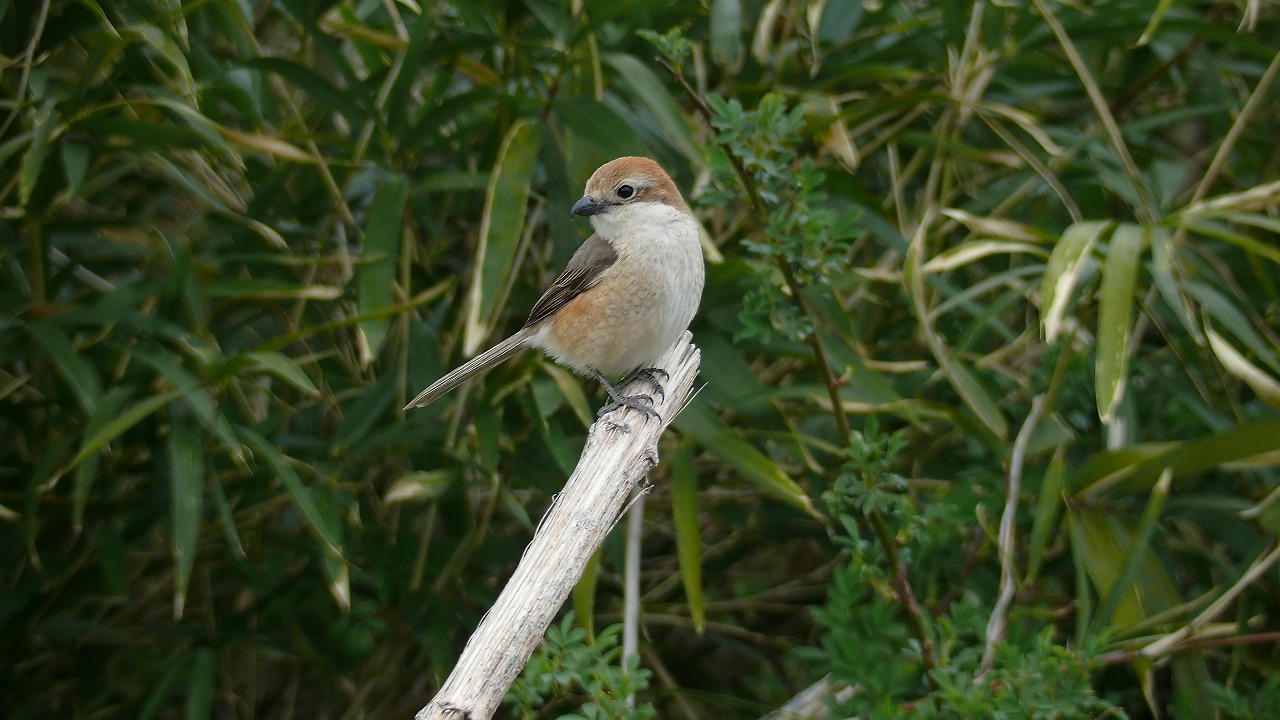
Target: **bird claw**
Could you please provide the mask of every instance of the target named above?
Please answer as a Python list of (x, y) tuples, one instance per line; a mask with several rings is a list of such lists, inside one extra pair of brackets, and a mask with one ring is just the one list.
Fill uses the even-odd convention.
[(661, 375), (663, 381), (669, 380), (670, 376), (669, 373), (661, 368), (653, 367), (646, 368), (638, 368), (628, 375), (620, 384), (624, 385), (634, 380), (642, 379), (649, 383), (657, 394), (660, 402), (665, 399), (665, 391), (657, 376)]
[(602, 417), (609, 413), (625, 407), (635, 410), (645, 416), (646, 420), (651, 417), (661, 422), (661, 415), (653, 409), (654, 399), (647, 395), (619, 395), (612, 398), (610, 402), (601, 408), (598, 412), (597, 417)]

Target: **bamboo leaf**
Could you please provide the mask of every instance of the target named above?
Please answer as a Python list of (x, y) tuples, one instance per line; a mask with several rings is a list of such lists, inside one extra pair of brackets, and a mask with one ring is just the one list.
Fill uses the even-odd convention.
[[(358, 288), (357, 305), (362, 315), (368, 315), (394, 304), (397, 261), (399, 257), (405, 207), (408, 197), (408, 183), (402, 176), (396, 176), (387, 180), (378, 191), (369, 208), (364, 235), (363, 261), (357, 273)], [(375, 359), (385, 340), (390, 321), (389, 315), (364, 319), (358, 324), (365, 341), (360, 345), (361, 365), (367, 367)]]
[(716, 60), (722, 64), (731, 64), (739, 57), (742, 47), (742, 11), (741, 0), (712, 0), (710, 18), (710, 45)]
[(1167, 467), (1153, 488), (1138, 524), (1134, 535), (1125, 552), (1124, 562), (1119, 573), (1110, 585), (1092, 620), (1095, 631), (1099, 631), (1108, 626), (1116, 609), (1124, 596), (1131, 588), (1140, 568), (1147, 556), (1147, 550), (1169, 492), (1173, 472)]
[(216, 658), (212, 649), (207, 647), (201, 647), (195, 651), (195, 659), (192, 666), (188, 689), (186, 708), (186, 720), (208, 720), (212, 717), (216, 683)]
[(169, 439), (169, 453), (171, 516), (174, 558), (176, 566), (174, 604), (174, 619), (182, 618), (190, 579), (196, 555), (203, 502), (203, 451), (198, 428), (186, 415), (174, 412), (171, 416), (171, 429)]
[(1109, 222), (1090, 221), (1073, 224), (1066, 229), (1051, 253), (1042, 282), (1041, 291), (1041, 323), (1046, 340), (1051, 343), (1057, 338), (1068, 306), (1074, 295), (1077, 284), (1091, 250), (1102, 235), (1110, 230), (1113, 225)]
[(1233, 346), (1209, 327), (1207, 334), (1209, 345), (1227, 371), (1245, 383), (1265, 402), (1275, 408), (1280, 409), (1280, 382), (1263, 371), (1251, 362)]
[(944, 352), (939, 357), (941, 368), (966, 405), (978, 418), (983, 425), (1000, 439), (1006, 438), (1008, 433), (1008, 424), (1003, 412), (993, 399), (986, 388), (964, 363)]
[(75, 349), (61, 328), (48, 321), (29, 324), (27, 328), (30, 333), (45, 349), (53, 360), (55, 369), (67, 382), (86, 414), (93, 415), (102, 395), (102, 389), (97, 372), (86, 357)]
[(252, 352), (247, 354), (253, 369), (267, 372), (279, 378), (298, 390), (311, 397), (318, 397), (321, 393), (310, 378), (294, 360), (278, 352), (270, 351)]
[(1180, 266), (1176, 247), (1168, 230), (1160, 226), (1150, 228), (1152, 248), (1152, 271), (1156, 286), (1165, 303), (1173, 309), (1184, 329), (1199, 343), (1203, 342), (1203, 333), (1195, 319), (1185, 293), (1181, 276), (1182, 270)]
[(45, 159), (48, 153), (50, 137), (57, 123), (55, 111), (51, 103), (41, 108), (36, 118), (30, 145), (22, 159), (18, 177), (19, 203), (25, 207), (30, 200), (32, 193), (43, 169)]
[(1058, 523), (1062, 505), (1066, 469), (1064, 448), (1060, 447), (1054, 455), (1046, 469), (1034, 515), (1028, 551), (1028, 560), (1025, 584), (1033, 583), (1037, 577), (1044, 558), (1044, 552), (1050, 534)]
[(180, 396), (181, 392), (177, 390), (171, 390), (147, 397), (114, 417), (102, 427), (91, 433), (86, 433), (86, 438), (80, 449), (70, 462), (63, 469), (63, 473), (77, 466), (88, 457), (104, 449), (107, 445), (139, 422), (157, 411), (169, 402)]
[(595, 634), (594, 612), (596, 592), (602, 563), (602, 559), (606, 551), (606, 546), (602, 545), (592, 556), (584, 570), (582, 577), (572, 590), (572, 601), (575, 613), (579, 621), (584, 625), (589, 637), (594, 638)]
[(675, 536), (680, 573), (695, 630), (700, 634), (705, 630), (705, 618), (701, 558), (701, 546), (699, 528), (698, 484), (694, 468), (692, 447), (686, 443), (679, 448), (673, 457), (671, 468), (671, 497)]
[(336, 527), (341, 524), (340, 518), (328, 516), (320, 510), (311, 492), (284, 455), (264, 437), (246, 427), (240, 430), (246, 444), (257, 451), (257, 455), (266, 463), (272, 475), (282, 482), (308, 525), (317, 537), (324, 543), (326, 552), (341, 557), (341, 544)]
[(755, 484), (766, 492), (817, 518), (821, 515), (808, 496), (798, 484), (779, 469), (776, 464), (745, 441), (700, 403), (694, 403), (686, 407), (672, 424), (682, 433), (692, 438), (700, 445), (730, 465), (747, 480)]
[(510, 127), (505, 137), (489, 182), (469, 293), (463, 339), (463, 353), (468, 356), (474, 355), (492, 330), (507, 294), (521, 250), (521, 239), (524, 233), (526, 207), (532, 184), (537, 157), (541, 144), (541, 124), (531, 119), (520, 119)]
[(1028, 253), (1042, 257), (1049, 256), (1043, 248), (1023, 242), (1013, 242), (997, 240), (983, 239), (968, 241), (935, 256), (923, 265), (921, 269), (925, 274), (947, 272), (988, 256), (1003, 254)]
[(638, 103), (653, 115), (666, 138), (693, 164), (702, 164), (702, 153), (698, 148), (691, 125), (665, 85), (650, 67), (633, 56), (619, 53), (604, 54), (602, 60), (612, 68), (619, 82), (630, 89)]
[(1102, 273), (1095, 359), (1096, 378), (1095, 391), (1099, 415), (1104, 424), (1111, 421), (1124, 396), (1128, 374), (1129, 347), (1134, 286), (1139, 265), (1140, 254), (1146, 242), (1146, 230), (1139, 225), (1123, 224), (1116, 228), (1111, 237), (1110, 246)]

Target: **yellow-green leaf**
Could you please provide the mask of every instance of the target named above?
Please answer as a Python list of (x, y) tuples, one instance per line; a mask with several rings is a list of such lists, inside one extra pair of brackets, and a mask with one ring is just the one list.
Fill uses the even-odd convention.
[(772, 460), (741, 438), (739, 434), (727, 426), (703, 405), (695, 402), (688, 406), (672, 423), (682, 433), (692, 438), (700, 445), (730, 465), (747, 480), (755, 484), (766, 492), (788, 503), (817, 518), (822, 516), (803, 489), (780, 469)]
[(1143, 227), (1132, 224), (1122, 224), (1112, 233), (1109, 250), (1102, 271), (1095, 356), (1095, 387), (1097, 408), (1103, 423), (1112, 419), (1123, 398), (1126, 386), (1134, 286), (1141, 252), (1146, 242), (1146, 232)]
[(194, 566), (203, 504), (203, 450), (198, 426), (187, 415), (171, 412), (171, 430), (169, 438), (170, 496), (173, 550), (176, 567), (174, 605), (174, 618), (180, 619), (183, 613), (190, 577)]
[(694, 469), (692, 447), (687, 443), (679, 448), (673, 457), (671, 468), (671, 497), (674, 527), (680, 573), (694, 627), (700, 635), (705, 625), (704, 598), (702, 590), (701, 548), (698, 519), (699, 512), (697, 479)]
[(1103, 234), (1111, 228), (1112, 223), (1108, 221), (1079, 222), (1069, 226), (1052, 250), (1041, 285), (1041, 314), (1043, 331), (1047, 340), (1051, 342), (1057, 338), (1067, 308), (1074, 294), (1076, 286), (1093, 246)]
[(531, 119), (521, 119), (514, 123), (506, 134), (489, 182), (469, 294), (463, 341), (464, 354), (472, 356), (486, 339), (496, 321), (513, 279), (524, 233), (525, 212), (542, 137), (541, 124)]
[[(396, 262), (400, 249), (404, 210), (408, 195), (408, 182), (402, 177), (396, 176), (386, 181), (378, 191), (370, 206), (364, 234), (364, 248), (358, 274), (358, 307), (361, 315), (369, 315), (392, 304), (394, 300)], [(360, 348), (361, 362), (365, 367), (371, 363), (382, 346), (390, 320), (389, 316), (381, 315), (362, 320), (358, 326), (365, 339)]]

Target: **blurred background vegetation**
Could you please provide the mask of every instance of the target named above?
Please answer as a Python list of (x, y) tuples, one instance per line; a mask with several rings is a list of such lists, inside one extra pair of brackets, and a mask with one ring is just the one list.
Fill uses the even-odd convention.
[(424, 411), (398, 410), (411, 393), (485, 343), (513, 329), (588, 230), (567, 215), (592, 169), (618, 154), (650, 154), (671, 171), (708, 229), (709, 281), (695, 330), (706, 386), (666, 437), (645, 524), (641, 671), (617, 671), (621, 540), (612, 540), (502, 711), (513, 717), (616, 717), (619, 697), (639, 688), (637, 718), (759, 718), (813, 683), (839, 717), (1271, 717), (1280, 703), (1280, 482), (1280, 90), (1280, 11), (1274, 3), (766, 1), (424, 0), (0, 0), (0, 550), (0, 714), (8, 718), (406, 718), (430, 698), (506, 578), (577, 455), (600, 393), (532, 352)]

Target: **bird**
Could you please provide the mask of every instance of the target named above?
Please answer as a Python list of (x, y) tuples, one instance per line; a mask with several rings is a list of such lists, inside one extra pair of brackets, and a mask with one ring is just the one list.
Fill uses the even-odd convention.
[[(612, 400), (599, 410), (598, 416), (626, 406), (646, 416), (657, 416), (650, 395), (623, 395), (618, 387), (634, 377), (644, 377), (661, 393), (656, 376), (666, 373), (652, 365), (686, 330), (697, 312), (706, 278), (698, 222), (670, 176), (651, 158), (630, 156), (614, 159), (599, 167), (588, 179), (582, 197), (572, 207), (570, 216), (588, 216), (594, 232), (576, 251), (565, 268), (535, 304), (520, 330), (438, 379), (405, 406), (404, 411), (424, 407), (462, 383), (530, 347), (539, 348), (560, 365), (598, 380)], [(627, 377), (615, 387), (608, 377)]]

